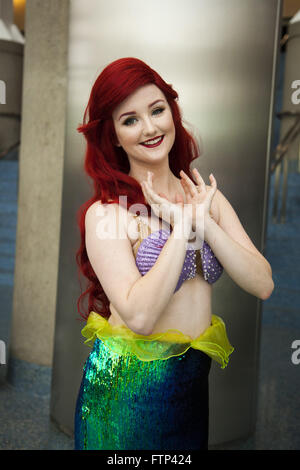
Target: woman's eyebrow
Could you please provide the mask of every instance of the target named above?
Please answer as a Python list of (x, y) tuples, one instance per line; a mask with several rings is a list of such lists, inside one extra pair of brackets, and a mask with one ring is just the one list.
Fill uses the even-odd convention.
[[(127, 115), (136, 114), (136, 111), (131, 111), (129, 112), (124, 113), (119, 117), (119, 121), (120, 120), (122, 116)], [(148, 105), (149, 108), (155, 104), (160, 101), (161, 101), (165, 102), (164, 101), (163, 99), (159, 99), (155, 101)]]

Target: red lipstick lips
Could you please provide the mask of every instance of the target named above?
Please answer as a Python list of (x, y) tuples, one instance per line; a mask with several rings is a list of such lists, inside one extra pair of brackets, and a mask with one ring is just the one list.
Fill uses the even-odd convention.
[(152, 144), (146, 142), (150, 142), (158, 139), (157, 137), (152, 139), (150, 139), (147, 141), (143, 143), (140, 144), (148, 148), (152, 148), (158, 146), (162, 143), (164, 136), (162, 136), (164, 135), (160, 136), (158, 141), (156, 143), (152, 143)]

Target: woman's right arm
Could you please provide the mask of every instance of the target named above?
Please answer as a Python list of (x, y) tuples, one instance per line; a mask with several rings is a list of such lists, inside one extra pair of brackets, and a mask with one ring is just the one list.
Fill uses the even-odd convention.
[[(108, 298), (117, 311), (124, 322), (131, 330), (139, 334), (150, 335), (156, 323), (164, 311), (173, 294), (181, 272), (186, 253), (186, 243), (189, 237), (182, 233), (178, 226), (174, 224), (173, 231), (164, 246), (153, 267), (142, 277), (136, 265), (124, 218), (119, 218), (120, 211), (125, 210), (116, 204), (110, 204), (103, 206), (98, 202), (91, 206), (87, 212), (85, 220), (86, 230), (86, 248), (90, 262)], [(117, 236), (111, 237), (98, 237), (102, 227), (110, 228), (115, 227)], [(99, 206), (104, 209), (99, 218)], [(189, 234), (188, 230), (182, 231)]]

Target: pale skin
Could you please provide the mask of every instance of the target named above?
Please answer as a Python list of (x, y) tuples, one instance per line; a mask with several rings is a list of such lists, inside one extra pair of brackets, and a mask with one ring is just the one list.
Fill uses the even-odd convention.
[[(150, 204), (164, 201), (172, 205), (192, 204), (194, 216), (198, 204), (204, 204), (204, 238), (209, 245), (231, 279), (241, 288), (250, 294), (264, 300), (270, 296), (274, 288), (270, 264), (256, 248), (247, 234), (233, 208), (217, 186), (215, 178), (210, 174), (210, 186), (205, 184), (198, 170), (193, 169), (193, 182), (182, 170), (178, 179), (169, 169), (168, 154), (174, 142), (175, 134), (171, 111), (160, 89), (152, 84), (140, 88), (121, 103), (114, 112), (113, 116), (117, 138), (116, 145), (122, 145), (128, 156), (130, 164), (130, 175), (140, 182), (145, 198)], [(145, 276), (141, 276), (135, 263), (133, 248), (138, 240), (138, 231), (128, 230), (136, 221), (127, 210), (125, 223), (117, 217), (118, 227), (123, 236), (118, 239), (99, 240), (97, 236), (97, 225), (99, 218), (96, 210), (102, 202), (98, 201), (89, 208), (86, 217), (86, 246), (90, 262), (110, 302), (111, 315), (108, 320), (111, 325), (125, 325), (137, 333), (146, 335), (165, 331), (170, 328), (175, 328), (194, 338), (200, 335), (211, 323), (211, 306), (212, 286), (199, 275), (184, 282), (179, 290), (174, 294), (175, 289), (185, 255), (185, 239), (177, 240), (170, 236), (154, 265)], [(104, 205), (107, 224), (111, 225), (115, 219), (117, 204)], [(164, 135), (163, 143), (155, 148), (146, 148), (140, 143)], [(197, 226), (193, 215), (190, 228)], [(133, 111), (129, 117), (119, 115)], [(162, 100), (151, 107), (148, 105), (158, 100)], [(158, 106), (164, 106), (164, 111), (158, 111)], [(213, 312), (221, 316), (223, 312)]]
[[(274, 284), (272, 278), (272, 270), (270, 264), (256, 248), (241, 225), (237, 215), (232, 207), (221, 191), (217, 190), (216, 193), (218, 208), (217, 206), (217, 220), (206, 213), (204, 226), (205, 240), (210, 246), (224, 268), (237, 285), (246, 291), (265, 301), (270, 296), (274, 288)], [(197, 190), (196, 186), (190, 178), (182, 171), (180, 172), (181, 176), (181, 183), (185, 191), (187, 203), (192, 205), (196, 209), (197, 204), (202, 204), (207, 193), (216, 187), (216, 181), (213, 175), (209, 175), (212, 181), (212, 187), (206, 186), (198, 170), (194, 168), (193, 173), (201, 192)], [(147, 194), (153, 198), (153, 201), (159, 201), (152, 188), (146, 181), (144, 184)], [(177, 201), (182, 200), (181, 195), (176, 196)], [(193, 217), (193, 226), (196, 226), (196, 221)], [(247, 273), (245, 276), (245, 269)]]

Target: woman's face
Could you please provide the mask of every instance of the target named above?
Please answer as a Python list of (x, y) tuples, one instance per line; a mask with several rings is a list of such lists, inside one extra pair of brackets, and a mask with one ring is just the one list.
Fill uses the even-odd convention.
[[(139, 88), (125, 99), (123, 102), (116, 107), (112, 115), (116, 134), (118, 141), (118, 145), (122, 147), (127, 154), (130, 161), (133, 159), (140, 162), (149, 163), (158, 162), (168, 157), (169, 152), (173, 145), (175, 138), (175, 129), (171, 109), (162, 91), (155, 84), (149, 84)], [(150, 143), (145, 142), (150, 140)]]

